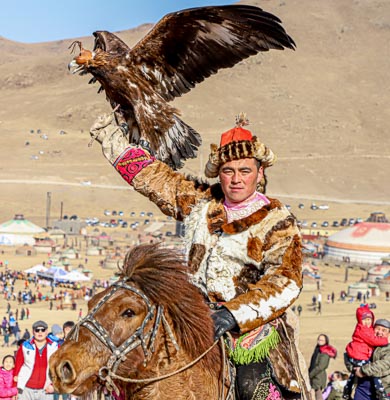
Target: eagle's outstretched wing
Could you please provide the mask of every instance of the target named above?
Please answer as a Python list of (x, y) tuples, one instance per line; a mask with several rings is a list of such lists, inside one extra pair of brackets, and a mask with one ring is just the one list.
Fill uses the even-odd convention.
[(154, 89), (168, 101), (190, 91), (195, 85), (216, 72), (220, 69), (232, 67), (240, 61), (259, 52), (275, 49), (294, 48), (295, 44), (293, 40), (286, 32), (277, 17), (257, 7), (246, 5), (229, 5), (194, 8), (168, 14), (159, 21), (146, 36), (139, 41), (131, 51), (131, 56), (147, 79), (156, 80), (161, 84)]
[(286, 33), (277, 17), (257, 7), (245, 5), (229, 5), (194, 8), (171, 13), (165, 16), (154, 26), (150, 32), (131, 49), (115, 35), (106, 31), (94, 31), (95, 43), (94, 52), (84, 49), (79, 41), (80, 53), (70, 64), (74, 73), (92, 73), (92, 82), (98, 81), (106, 93), (107, 99), (114, 109), (118, 109), (118, 118), (129, 125), (130, 141), (138, 143), (141, 138), (146, 139), (159, 159), (176, 168), (181, 168), (183, 160), (194, 158), (201, 141), (200, 135), (177, 116), (179, 111), (167, 103), (189, 91), (197, 84), (220, 69), (232, 67), (240, 61), (259, 52), (274, 49), (295, 48), (294, 40)]

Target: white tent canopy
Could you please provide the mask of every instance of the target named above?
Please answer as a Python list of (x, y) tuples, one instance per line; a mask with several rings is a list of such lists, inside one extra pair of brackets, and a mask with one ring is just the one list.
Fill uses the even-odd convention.
[(36, 274), (38, 272), (44, 272), (48, 270), (48, 268), (47, 268), (41, 264), (38, 264), (24, 271), (26, 273), (31, 273)]
[(90, 278), (88, 277), (76, 270), (74, 270), (65, 275), (61, 277), (61, 281), (77, 282), (84, 281), (90, 281)]
[(64, 276), (67, 275), (67, 271), (66, 271), (60, 267), (52, 266), (51, 268), (45, 271), (41, 272), (37, 272), (37, 275), (42, 278), (50, 279), (56, 281), (61, 281)]

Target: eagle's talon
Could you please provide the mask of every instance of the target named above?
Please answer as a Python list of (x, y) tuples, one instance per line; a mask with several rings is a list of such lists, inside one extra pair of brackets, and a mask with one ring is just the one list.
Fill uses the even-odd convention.
[(147, 140), (143, 139), (140, 139), (139, 144), (139, 146), (148, 151), (150, 155), (155, 155), (154, 151), (151, 149), (150, 144)]
[(127, 123), (121, 123), (119, 127), (120, 127), (120, 128), (126, 136), (129, 132), (129, 128)]

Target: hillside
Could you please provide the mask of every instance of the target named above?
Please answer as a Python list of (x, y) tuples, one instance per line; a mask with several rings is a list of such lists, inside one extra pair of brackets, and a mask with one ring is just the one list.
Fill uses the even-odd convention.
[[(245, 1), (280, 16), (285, 28), (297, 43), (297, 51), (275, 51), (251, 57), (233, 68), (221, 71), (175, 102), (184, 120), (201, 133), (204, 141), (199, 159), (186, 163), (185, 172), (198, 173), (206, 159), (210, 143), (218, 140), (220, 133), (232, 126), (236, 112), (246, 111), (251, 121), (250, 129), (265, 141), (278, 156), (278, 162), (269, 172), (269, 194), (306, 199), (321, 198), (349, 203), (378, 202), (372, 206), (390, 212), (390, 186), (388, 182), (390, 167), (390, 94), (388, 89), (390, 78), (390, 2), (383, 0), (311, 0), (269, 1)], [(60, 201), (64, 201), (66, 210), (86, 216), (108, 207), (131, 208), (136, 200), (138, 209), (151, 207), (129, 191), (95, 187), (101, 185), (125, 186), (101, 155), (98, 144), (88, 149), (89, 135), (88, 130), (95, 117), (109, 109), (104, 94), (97, 95), (98, 85), (87, 85), (89, 77), (71, 76), (66, 67), (72, 57), (68, 48), (73, 40), (34, 44), (16, 43), (0, 37), (0, 141), (2, 152), (0, 175), (2, 207), (0, 213), (2, 220), (10, 218), (16, 210), (41, 223), (45, 212), (45, 198), (47, 190), (53, 193), (53, 212), (58, 213)], [(135, 29), (116, 33), (127, 43), (132, 46), (151, 26), (145, 25)], [(89, 38), (79, 38), (88, 49), (92, 47), (92, 31)], [(79, 185), (84, 181), (91, 181), (92, 185), (87, 187)], [(75, 186), (56, 185), (52, 183), (69, 183)], [(47, 140), (41, 138), (38, 131), (47, 136)]]

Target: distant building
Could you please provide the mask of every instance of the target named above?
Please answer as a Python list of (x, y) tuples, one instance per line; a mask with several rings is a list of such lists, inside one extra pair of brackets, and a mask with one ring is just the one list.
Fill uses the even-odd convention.
[(390, 276), (390, 265), (382, 264), (371, 268), (368, 272), (367, 282), (377, 283), (388, 276)]
[(0, 245), (17, 246), (23, 245), (25, 244), (30, 245), (34, 245), (35, 242), (34, 235), (41, 233), (46, 231), (44, 229), (36, 225), (24, 218), (23, 214), (16, 214), (13, 219), (0, 224)]
[(77, 220), (73, 220), (68, 219), (64, 220), (58, 220), (53, 222), (53, 228), (62, 230), (66, 235), (77, 235), (81, 234), (83, 229), (87, 226), (86, 225), (85, 221)]
[(37, 253), (36, 249), (32, 246), (25, 244), (24, 245), (16, 248), (15, 253), (16, 255), (25, 256), (32, 256), (37, 254)]
[(340, 261), (346, 261), (364, 264), (371, 264), (375, 265), (380, 264), (383, 258), (389, 256), (390, 252), (390, 224), (383, 213), (373, 213), (366, 221), (344, 229), (330, 236), (327, 240), (325, 246), (325, 254), (329, 257), (337, 259)]

